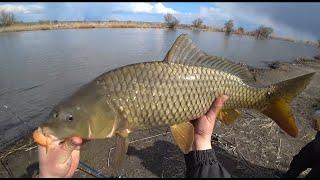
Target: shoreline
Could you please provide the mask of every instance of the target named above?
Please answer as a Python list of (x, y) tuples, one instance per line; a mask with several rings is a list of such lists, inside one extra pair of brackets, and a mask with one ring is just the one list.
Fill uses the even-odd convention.
[[(308, 86), (301, 94), (294, 99), (291, 106), (297, 119), (297, 123), (300, 132), (298, 138), (292, 138), (285, 134), (280, 129), (273, 121), (258, 113), (250, 111), (244, 111), (241, 116), (233, 126), (225, 126), (218, 122), (215, 129), (215, 133), (219, 135), (222, 140), (230, 143), (220, 146), (218, 142), (213, 142), (217, 152), (217, 156), (230, 173), (236, 177), (276, 177), (275, 172), (286, 170), (293, 156), (307, 143), (314, 138), (315, 132), (310, 126), (310, 122), (312, 114), (315, 110), (315, 105), (320, 105), (320, 93), (316, 90), (320, 88), (320, 58), (306, 59), (300, 58), (292, 62), (279, 62), (275, 61), (266, 69), (255, 68), (247, 66), (256, 80), (256, 84), (266, 84), (300, 75), (312, 71), (316, 71), (317, 73)], [(175, 146), (170, 134), (166, 133), (169, 129), (165, 128), (156, 128), (149, 130), (133, 132), (129, 142), (136, 142), (129, 145), (129, 150), (123, 167), (120, 172), (126, 177), (184, 177), (185, 166), (183, 156), (176, 146)], [(8, 170), (12, 171), (12, 175), (16, 177), (26, 176), (30, 177), (29, 170), (37, 161), (37, 146), (32, 139), (31, 134), (27, 134), (5, 148), (1, 150), (0, 159), (3, 163), (0, 167), (0, 177), (10, 177)], [(106, 175), (110, 174), (110, 169), (107, 162), (109, 162), (109, 155), (114, 145), (114, 139), (107, 140), (93, 140), (84, 145), (81, 152), (81, 160)], [(74, 177), (93, 177), (79, 170)], [(145, 138), (156, 137), (144, 142)], [(239, 170), (239, 163), (243, 168)]]
[[(80, 29), (103, 28), (149, 28), (164, 29), (168, 29), (165, 23), (153, 22), (124, 21), (110, 20), (112, 21), (61, 21), (57, 22), (51, 21), (36, 22), (24, 23), (17, 23), (10, 26), (0, 27), (0, 33), (5, 32), (11, 32), (30, 31), (45, 30), (68, 29)], [(224, 32), (224, 29), (211, 26), (204, 25), (200, 28), (196, 28), (189, 24), (178, 24), (175, 29), (179, 29), (198, 30), (208, 32)], [(270, 39), (290, 42), (295, 43), (300, 43), (308, 45), (315, 47), (319, 47), (317, 43), (309, 41), (301, 41), (295, 40), (291, 38), (277, 36), (271, 34)], [(255, 37), (254, 32), (245, 31), (243, 33), (236, 31), (231, 34), (243, 36)]]

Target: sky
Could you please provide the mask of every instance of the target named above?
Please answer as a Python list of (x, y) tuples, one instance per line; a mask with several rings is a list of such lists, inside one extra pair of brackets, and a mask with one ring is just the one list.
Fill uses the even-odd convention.
[(99, 20), (103, 21), (108, 20), (126, 20), (156, 22), (163, 22), (163, 16), (168, 13), (174, 14), (181, 23), (190, 24), (196, 18), (203, 18), (204, 24), (217, 27), (222, 27), (227, 20), (232, 19), (235, 25), (235, 28), (242, 27), (246, 30), (251, 31), (255, 30), (261, 25), (272, 27), (275, 35), (293, 38), (303, 40), (310, 40), (315, 41), (320, 38), (320, 3), (297, 3), (246, 3), (220, 2), (216, 3), (212, 2), (202, 2), (198, 3), (188, 2), (137, 2), (105, 3), (101, 2), (97, 3), (87, 3), (83, 2), (69, 3), (62, 2), (18, 3), (2, 2), (0, 5), (0, 10), (14, 13), (18, 20), (28, 22), (28, 21), (49, 20)]

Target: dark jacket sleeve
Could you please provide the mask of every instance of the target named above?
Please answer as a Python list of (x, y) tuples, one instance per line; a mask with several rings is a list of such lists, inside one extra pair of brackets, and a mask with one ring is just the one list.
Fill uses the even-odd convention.
[(220, 177), (225, 178), (230, 178), (231, 176), (228, 172), (219, 162), (216, 157), (213, 149), (209, 149), (211, 150), (193, 151), (189, 152), (189, 153), (184, 155), (186, 164), (186, 177), (189, 178), (216, 178)]

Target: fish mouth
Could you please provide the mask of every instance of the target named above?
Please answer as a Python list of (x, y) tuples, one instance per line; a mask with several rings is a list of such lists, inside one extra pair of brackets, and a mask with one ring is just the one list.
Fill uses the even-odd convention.
[(39, 128), (35, 130), (32, 135), (35, 142), (40, 145), (45, 146), (47, 146), (54, 142), (59, 144), (63, 142), (65, 140), (61, 139), (60, 139), (53, 135), (49, 128), (43, 127), (37, 127)]

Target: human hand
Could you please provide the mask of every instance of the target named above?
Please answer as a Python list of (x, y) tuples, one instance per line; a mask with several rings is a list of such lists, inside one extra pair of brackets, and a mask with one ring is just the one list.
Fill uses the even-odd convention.
[(224, 103), (228, 98), (228, 96), (224, 95), (223, 96), (216, 98), (209, 110), (206, 114), (198, 119), (194, 120), (191, 121), (194, 127), (194, 140), (193, 145), (191, 149), (191, 151), (202, 150), (212, 149), (211, 142), (211, 138), (215, 124), (217, 115), (222, 108)]
[(48, 145), (47, 150), (45, 146), (38, 145), (39, 157), (39, 178), (50, 177), (58, 177), (63, 178), (72, 177), (79, 164), (80, 156), (80, 146), (82, 143), (82, 139), (78, 137), (73, 137), (69, 139), (62, 143), (55, 141)]

